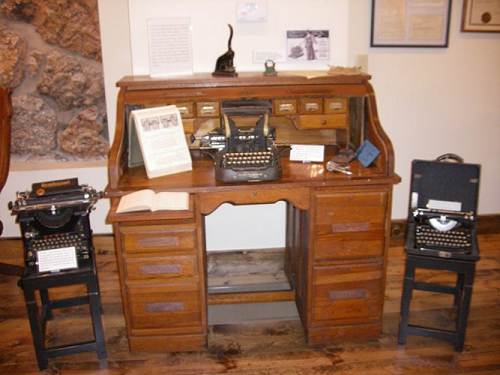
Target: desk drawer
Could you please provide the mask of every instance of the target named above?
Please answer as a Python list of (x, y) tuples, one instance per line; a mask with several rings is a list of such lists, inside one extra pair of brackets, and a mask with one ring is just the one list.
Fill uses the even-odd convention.
[(387, 193), (382, 191), (350, 192), (321, 191), (315, 193), (315, 199), (316, 213), (315, 218), (317, 230), (321, 233), (359, 232), (360, 231), (383, 227), (387, 197)]
[(345, 265), (329, 267), (315, 267), (313, 274), (313, 287), (312, 318), (313, 322), (336, 321), (340, 324), (351, 324), (366, 322), (380, 318), (382, 310), (382, 302), (383, 268), (381, 262), (372, 264), (352, 265)]
[(367, 231), (355, 233), (350, 232), (334, 235), (330, 235), (316, 236), (314, 251), (314, 259), (316, 262), (347, 259), (356, 259), (372, 257), (382, 257), (384, 248), (384, 230), (376, 230), (374, 231)]
[(297, 128), (301, 130), (308, 129), (342, 129), (347, 128), (347, 114), (339, 114), (317, 115), (304, 115), (306, 114), (295, 117), (295, 123)]
[(200, 292), (192, 287), (179, 285), (179, 291), (172, 291), (172, 288), (157, 287), (152, 286), (148, 288), (136, 288), (132, 287), (128, 289), (129, 308), (131, 325), (133, 329), (158, 328), (202, 327), (202, 320), (200, 297)]
[(132, 257), (127, 259), (125, 263), (126, 273), (127, 280), (141, 280), (162, 279), (171, 280), (169, 279), (188, 278), (192, 278), (198, 274), (196, 256), (194, 255), (176, 255), (178, 256), (136, 258)]
[(324, 191), (316, 193), (315, 240), (314, 257), (315, 261), (346, 259), (351, 259), (382, 256), (385, 244), (385, 217), (387, 193), (374, 191), (350, 193), (346, 192), (333, 192)]
[(194, 225), (161, 225), (139, 226), (121, 226), (120, 231), (123, 249), (127, 253), (150, 253), (170, 251), (191, 251), (195, 249), (196, 243), (196, 229)]

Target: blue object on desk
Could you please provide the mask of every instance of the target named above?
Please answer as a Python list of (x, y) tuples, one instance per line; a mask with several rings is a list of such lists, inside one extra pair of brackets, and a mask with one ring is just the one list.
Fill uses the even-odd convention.
[(358, 159), (363, 166), (363, 167), (367, 167), (372, 164), (372, 163), (377, 157), (380, 153), (380, 152), (369, 140), (365, 140), (358, 150), (356, 154), (357, 159)]

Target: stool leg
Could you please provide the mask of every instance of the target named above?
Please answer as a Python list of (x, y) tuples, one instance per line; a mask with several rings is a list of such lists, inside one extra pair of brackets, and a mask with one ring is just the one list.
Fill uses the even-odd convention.
[(464, 344), (468, 318), (471, 299), (472, 293), (472, 288), (474, 279), (475, 271), (475, 264), (471, 264), (464, 276), (463, 297), (458, 306), (456, 332), (457, 330), (457, 339), (455, 343), (455, 350), (459, 352), (463, 351)]
[(48, 292), (48, 289), (41, 289), (39, 290), (40, 294), (40, 297), (42, 305), (43, 310), (45, 314), (45, 319), (49, 320), (53, 318), (52, 310), (50, 304), (50, 300)]
[(462, 273), (458, 273), (457, 275), (456, 286), (456, 290), (454, 300), (454, 306), (457, 307), (460, 305), (462, 298), (463, 291), (464, 287), (464, 279), (465, 275)]
[(410, 304), (412, 296), (415, 273), (415, 267), (414, 262), (409, 259), (407, 259), (405, 267), (405, 272), (403, 288), (401, 301), (400, 320), (399, 330), (398, 337), (398, 344), (404, 345), (406, 342), (410, 308)]
[(92, 323), (94, 335), (96, 343), (97, 351), (97, 355), (98, 359), (105, 359), (107, 356), (105, 346), (103, 324), (102, 326), (101, 312), (102, 310), (100, 300), (99, 288), (97, 282), (97, 278), (93, 277), (87, 284), (87, 288), (89, 299), (89, 305), (90, 311), (92, 318)]
[(24, 295), (31, 329), (33, 342), (35, 350), (38, 366), (40, 370), (46, 369), (48, 366), (48, 358), (45, 351), (44, 334), (40, 320), (40, 316), (38, 311), (38, 307), (36, 302), (34, 289), (25, 287), (23, 286)]

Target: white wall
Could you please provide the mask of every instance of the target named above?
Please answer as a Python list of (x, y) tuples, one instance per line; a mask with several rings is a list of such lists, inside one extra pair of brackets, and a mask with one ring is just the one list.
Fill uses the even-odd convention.
[[(396, 155), (396, 170), (404, 181), (394, 189), (393, 218), (406, 217), (410, 161), (415, 158), (432, 158), (444, 152), (456, 152), (468, 161), (482, 164), (482, 175), (479, 214), (500, 213), (500, 195), (497, 190), (500, 185), (500, 154), (498, 144), (500, 138), (500, 34), (463, 33), (459, 32), (462, 1), (453, 1), (449, 49), (437, 49), (369, 48), (370, 0), (329, 0), (320, 3), (338, 7), (331, 20), (337, 19), (340, 25), (332, 23), (334, 39), (339, 36), (346, 41), (342, 51), (332, 51), (339, 64), (356, 64), (358, 55), (367, 55), (369, 71), (376, 91), (380, 117), (384, 128), (392, 140)], [(129, 32), (128, 0), (99, 0), (107, 104), (110, 128), (110, 135), (114, 133), (116, 98), (115, 82), (124, 75), (132, 73)], [(8, 201), (14, 199), (15, 191), (29, 188), (33, 181), (79, 175), (81, 182), (90, 183), (99, 188), (107, 183), (106, 168), (65, 170), (12, 173), (0, 198), (0, 207), (5, 207)], [(218, 12), (228, 1), (216, 1), (217, 9), (213, 9), (214, 2), (202, 2), (206, 6), (192, 9), (193, 15), (205, 28), (218, 27), (212, 43), (206, 43), (207, 50), (199, 56), (210, 72), (215, 58), (224, 51), (227, 32), (224, 25), (231, 20), (229, 13), (218, 18)], [(213, 238), (209, 248), (225, 248), (245, 247), (249, 242), (237, 233), (227, 238), (228, 231), (223, 235), (218, 233), (236, 218), (240, 221), (247, 213), (242, 211), (226, 212), (225, 208), (208, 221), (209, 231), (226, 240), (218, 244)], [(288, 0), (268, 0), (270, 10), (280, 9), (280, 26), (285, 28), (294, 15), (289, 12)], [(92, 217), (94, 232), (101, 233), (110, 230), (103, 222), (107, 208), (105, 202), (101, 202)], [(6, 210), (1, 210), (1, 220), (5, 223), (5, 236), (16, 236), (20, 232)], [(283, 232), (268, 230), (266, 241), (280, 247), (283, 240)], [(266, 209), (264, 217), (271, 220), (282, 220), (280, 212), (274, 213), (275, 207)], [(245, 45), (237, 44), (235, 37), (235, 51), (240, 56), (250, 56)], [(258, 215), (248, 218), (247, 227), (260, 221)], [(258, 32), (254, 26), (247, 26), (247, 33)], [(302, 18), (304, 27), (308, 24), (309, 15)], [(168, 5), (185, 3), (164, 0)], [(301, 26), (296, 20), (290, 27)], [(140, 1), (146, 5), (156, 0)], [(303, 6), (311, 10), (309, 1)], [(346, 25), (345, 34), (338, 33)], [(243, 61), (238, 61), (243, 66), (247, 64)]]
[(462, 1), (454, 1), (452, 6), (449, 48), (369, 48), (371, 6), (367, 0), (350, 0), (350, 22), (349, 49), (350, 63), (355, 65), (358, 55), (367, 54), (369, 70), (377, 96), (380, 119), (394, 146), (397, 172), (402, 178), (402, 182), (394, 188), (393, 218), (403, 218), (407, 214), (411, 159), (431, 159), (446, 152), (453, 152), (462, 156), (466, 162), (482, 164), (479, 206), (479, 214), (500, 213), (500, 207), (500, 146), (500, 34), (468, 33), (460, 32)]
[[(216, 1), (198, 0), (169, 1), (161, 0), (129, 0), (133, 74), (149, 74), (148, 56), (147, 19), (173, 17), (190, 18), (192, 29), (193, 61), (193, 71), (198, 72), (213, 71), (217, 57), (227, 50), (228, 29), (227, 24), (231, 24), (235, 30), (232, 47), (235, 52), (235, 66), (238, 71), (264, 71), (263, 63), (253, 64), (252, 52), (276, 51), (284, 54), (286, 45), (286, 30), (307, 29), (319, 30), (324, 29), (330, 30), (330, 64), (345, 65), (347, 61), (348, 0), (291, 0), (285, 1), (267, 0), (267, 22), (249, 23), (237, 22), (236, 12), (237, 4), (245, 1), (238, 0), (220, 0)], [(286, 63), (281, 61), (276, 63), (278, 69), (284, 69), (311, 67), (311, 64)], [(326, 67), (328, 63), (322, 63), (321, 67)]]

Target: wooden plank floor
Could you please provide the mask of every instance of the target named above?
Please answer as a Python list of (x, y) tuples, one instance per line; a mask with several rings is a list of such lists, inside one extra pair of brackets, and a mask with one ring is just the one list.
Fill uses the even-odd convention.
[[(489, 234), (480, 236), (481, 255), (475, 283), (465, 349), (463, 353), (455, 353), (448, 343), (429, 338), (409, 337), (407, 347), (398, 346), (396, 340), (404, 260), (401, 247), (391, 247), (385, 301), (383, 334), (378, 340), (361, 344), (347, 343), (320, 348), (310, 348), (305, 343), (299, 321), (263, 322), (239, 325), (218, 325), (210, 328), (208, 351), (197, 353), (171, 353), (159, 354), (129, 353), (121, 307), (117, 274), (111, 238), (106, 236), (96, 237), (95, 242), (97, 250), (104, 311), (104, 321), (108, 359), (107, 363), (98, 363), (94, 353), (84, 353), (52, 359), (47, 373), (60, 374), (217, 374), (221, 373), (242, 375), (257, 374), (287, 375), (306, 374), (500, 374), (500, 234)], [(0, 374), (19, 374), (38, 373), (28, 323), (21, 293), (14, 277), (0, 276)], [(51, 343), (71, 342), (76, 337), (80, 340), (90, 337), (88, 313), (84, 306), (57, 312), (55, 320), (49, 323), (48, 338)], [(416, 292), (412, 304), (412, 320), (434, 322), (441, 326), (446, 325), (452, 315), (450, 296)], [(0, 260), (19, 262), (20, 241), (2, 240), (0, 244)], [(426, 274), (435, 280), (452, 280), (451, 275)]]

